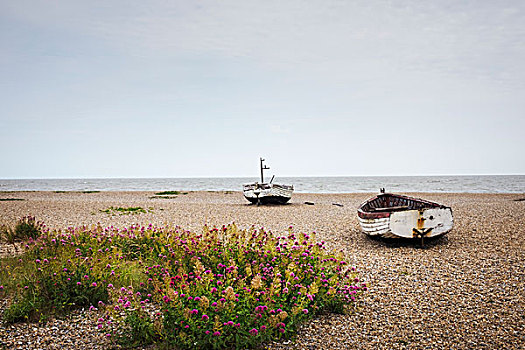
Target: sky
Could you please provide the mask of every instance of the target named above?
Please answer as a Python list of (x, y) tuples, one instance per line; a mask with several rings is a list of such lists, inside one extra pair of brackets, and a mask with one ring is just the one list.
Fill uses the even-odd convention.
[(525, 1), (307, 0), (222, 1), (150, 0), (146, 1), (0, 0), (0, 178), (213, 177), (258, 176), (259, 157), (264, 157), (272, 172), (280, 176), (337, 176), (525, 174)]

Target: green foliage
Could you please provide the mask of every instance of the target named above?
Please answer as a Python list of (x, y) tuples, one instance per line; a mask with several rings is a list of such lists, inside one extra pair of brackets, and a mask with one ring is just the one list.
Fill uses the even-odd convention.
[(26, 216), (21, 218), (15, 226), (15, 239), (23, 240), (30, 239), (34, 239), (38, 238), (41, 234), (44, 226), (43, 223), (36, 221), (35, 217), (31, 216)]
[(0, 225), (0, 241), (6, 241), (7, 243), (14, 244), (15, 242), (24, 241), (29, 239), (33, 240), (38, 238), (42, 233), (46, 226), (41, 222), (36, 221), (35, 217), (29, 216), (25, 216), (18, 220), (18, 221), (13, 228), (7, 224)]
[(35, 316), (37, 315), (40, 304), (39, 300), (32, 300), (29, 296), (14, 303), (8, 308), (4, 311), (3, 317), (4, 321), (8, 323), (22, 322), (25, 321), (36, 321)]
[(125, 215), (142, 213), (146, 213), (149, 211), (148, 210), (152, 210), (152, 207), (147, 210), (143, 208), (141, 207), (130, 207), (126, 208), (120, 207), (110, 207), (110, 208), (103, 210), (99, 210), (102, 212), (112, 215)]
[(87, 191), (83, 191), (81, 192), (85, 194), (100, 193), (100, 191), (96, 190), (85, 190)]
[(143, 345), (155, 343), (161, 339), (161, 335), (156, 331), (154, 323), (148, 314), (139, 309), (140, 310), (133, 310), (128, 313), (126, 318), (124, 319), (120, 329), (120, 334), (117, 340), (118, 343), (126, 347), (137, 347)]
[(0, 226), (0, 241), (4, 241), (8, 243), (13, 244), (15, 243), (16, 237), (14, 229), (7, 225), (3, 224), (1, 225)]
[(161, 347), (176, 348), (214, 349), (233, 348), (240, 349), (256, 347), (265, 342), (293, 336), (298, 326), (321, 312), (347, 312), (367, 286), (358, 280), (357, 272), (346, 263), (342, 254), (327, 251), (323, 242), (317, 243), (314, 234), (295, 234), (291, 228), (280, 238), (263, 229), (240, 230), (233, 224), (218, 229), (205, 227), (201, 233), (190, 232), (177, 227), (146, 227), (134, 225), (120, 230), (112, 227), (104, 228), (99, 226), (71, 228), (64, 232), (58, 231), (46, 232), (36, 240), (29, 241), (25, 253), (19, 257), (0, 259), (0, 296), (11, 301), (3, 316), (5, 321), (41, 320), (43, 315), (63, 313), (78, 307), (97, 308), (97, 327), (117, 343), (127, 346), (141, 346), (154, 343)]
[(25, 199), (21, 198), (0, 198), (0, 201), (25, 201)]
[(189, 193), (187, 192), (171, 191), (161, 191), (163, 192), (158, 192), (154, 194), (158, 196), (167, 195), (178, 195), (180, 194), (185, 195)]

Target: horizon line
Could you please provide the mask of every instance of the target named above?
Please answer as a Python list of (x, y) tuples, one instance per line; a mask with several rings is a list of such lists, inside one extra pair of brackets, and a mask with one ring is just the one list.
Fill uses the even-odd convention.
[[(152, 177), (122, 177), (118, 176), (102, 177), (30, 177), (8, 178), (0, 177), (0, 180), (94, 180), (117, 179), (194, 179), (209, 179), (242, 178), (256, 178), (257, 176), (249, 175), (251, 176), (194, 176), (172, 177), (164, 177), (160, 176)], [(290, 175), (282, 175), (278, 178), (329, 178), (360, 177), (425, 177), (460, 176), (525, 176), (525, 174), (511, 173), (500, 174), (403, 174), (381, 175), (308, 175), (304, 176)]]

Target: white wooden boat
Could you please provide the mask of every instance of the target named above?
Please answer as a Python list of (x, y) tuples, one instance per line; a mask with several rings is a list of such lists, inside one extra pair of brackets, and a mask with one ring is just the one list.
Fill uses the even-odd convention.
[(417, 198), (394, 194), (386, 193), (382, 193), (362, 203), (358, 210), (358, 218), (362, 231), (370, 236), (377, 236), (387, 238), (419, 238), (436, 237), (445, 234), (451, 230), (453, 226), (453, 217), (451, 208), (440, 204)]
[(247, 200), (254, 204), (285, 204), (290, 200), (294, 189), (292, 185), (277, 184), (273, 183), (274, 175), (269, 183), (264, 183), (264, 175), (263, 171), (270, 168), (264, 165), (263, 166), (264, 159), (260, 157), (261, 183), (258, 182), (243, 184), (243, 194)]

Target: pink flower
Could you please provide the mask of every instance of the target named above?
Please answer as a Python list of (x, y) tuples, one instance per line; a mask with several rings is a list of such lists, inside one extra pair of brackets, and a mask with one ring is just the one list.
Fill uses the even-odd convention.
[(308, 314), (308, 310), (307, 309), (303, 309), (302, 311), (304, 314)]
[(218, 331), (216, 331), (212, 334), (215, 336), (220, 336), (221, 333)]
[(256, 336), (258, 334), (258, 330), (254, 328), (253, 328), (248, 332), (254, 336)]
[(78, 283), (77, 281), (77, 285), (80, 286), (81, 284), (80, 280)]
[(201, 316), (202, 320), (207, 321), (209, 318), (209, 316), (205, 314)]

